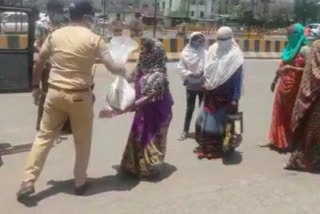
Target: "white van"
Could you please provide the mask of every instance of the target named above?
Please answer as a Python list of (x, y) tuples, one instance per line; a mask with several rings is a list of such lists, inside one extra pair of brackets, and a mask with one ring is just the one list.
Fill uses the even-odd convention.
[(5, 33), (3, 34), (10, 33), (27, 33), (28, 31), (28, 16), (26, 13), (20, 12), (5, 12), (0, 15), (1, 27), (1, 33)]

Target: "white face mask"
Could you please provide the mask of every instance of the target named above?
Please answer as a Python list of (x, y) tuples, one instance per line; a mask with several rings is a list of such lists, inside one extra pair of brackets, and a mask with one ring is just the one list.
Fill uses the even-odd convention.
[(227, 40), (218, 40), (218, 51), (226, 52), (230, 50), (232, 47), (232, 40), (231, 38)]

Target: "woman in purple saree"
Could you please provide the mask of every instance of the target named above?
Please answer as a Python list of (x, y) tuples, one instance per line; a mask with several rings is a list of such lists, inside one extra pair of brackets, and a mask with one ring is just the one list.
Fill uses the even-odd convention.
[(136, 111), (133, 123), (125, 151), (121, 163), (121, 169), (126, 172), (135, 176), (141, 179), (149, 179), (159, 175), (159, 168), (163, 163), (165, 157), (167, 134), (172, 117), (172, 109), (173, 101), (169, 89), (169, 83), (167, 77), (167, 70), (166, 66), (167, 58), (164, 48), (161, 41), (149, 39), (144, 42), (135, 74), (136, 101), (130, 110)]

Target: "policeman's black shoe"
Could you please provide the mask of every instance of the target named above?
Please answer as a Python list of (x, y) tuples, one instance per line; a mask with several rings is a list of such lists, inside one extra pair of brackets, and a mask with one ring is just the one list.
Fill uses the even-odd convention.
[(17, 193), (17, 200), (19, 201), (24, 199), (25, 198), (26, 198), (32, 194), (35, 193), (35, 190), (33, 182), (22, 182), (22, 183), (18, 192)]

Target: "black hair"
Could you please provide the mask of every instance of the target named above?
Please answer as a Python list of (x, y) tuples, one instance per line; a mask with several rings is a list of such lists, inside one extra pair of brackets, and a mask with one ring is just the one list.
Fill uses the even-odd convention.
[(205, 38), (203, 34), (197, 34), (191, 38), (191, 41), (194, 41), (199, 39), (202, 38), (204, 39)]
[(81, 1), (77, 1), (76, 3), (72, 3), (69, 8), (70, 16), (71, 21), (81, 21), (84, 15), (87, 15), (94, 16), (94, 10), (92, 4), (88, 1), (85, 0)]
[(136, 13), (135, 16), (136, 18), (140, 18), (141, 17), (141, 13)]
[(63, 11), (64, 7), (65, 4), (64, 4), (63, 0), (48, 0), (47, 4), (46, 5), (47, 11), (51, 11), (56, 12)]
[(117, 13), (116, 16), (117, 18), (121, 18), (121, 14), (119, 13)]
[(142, 43), (142, 48), (145, 48), (149, 51), (154, 47), (155, 43), (155, 41), (154, 40), (150, 38), (146, 38)]

